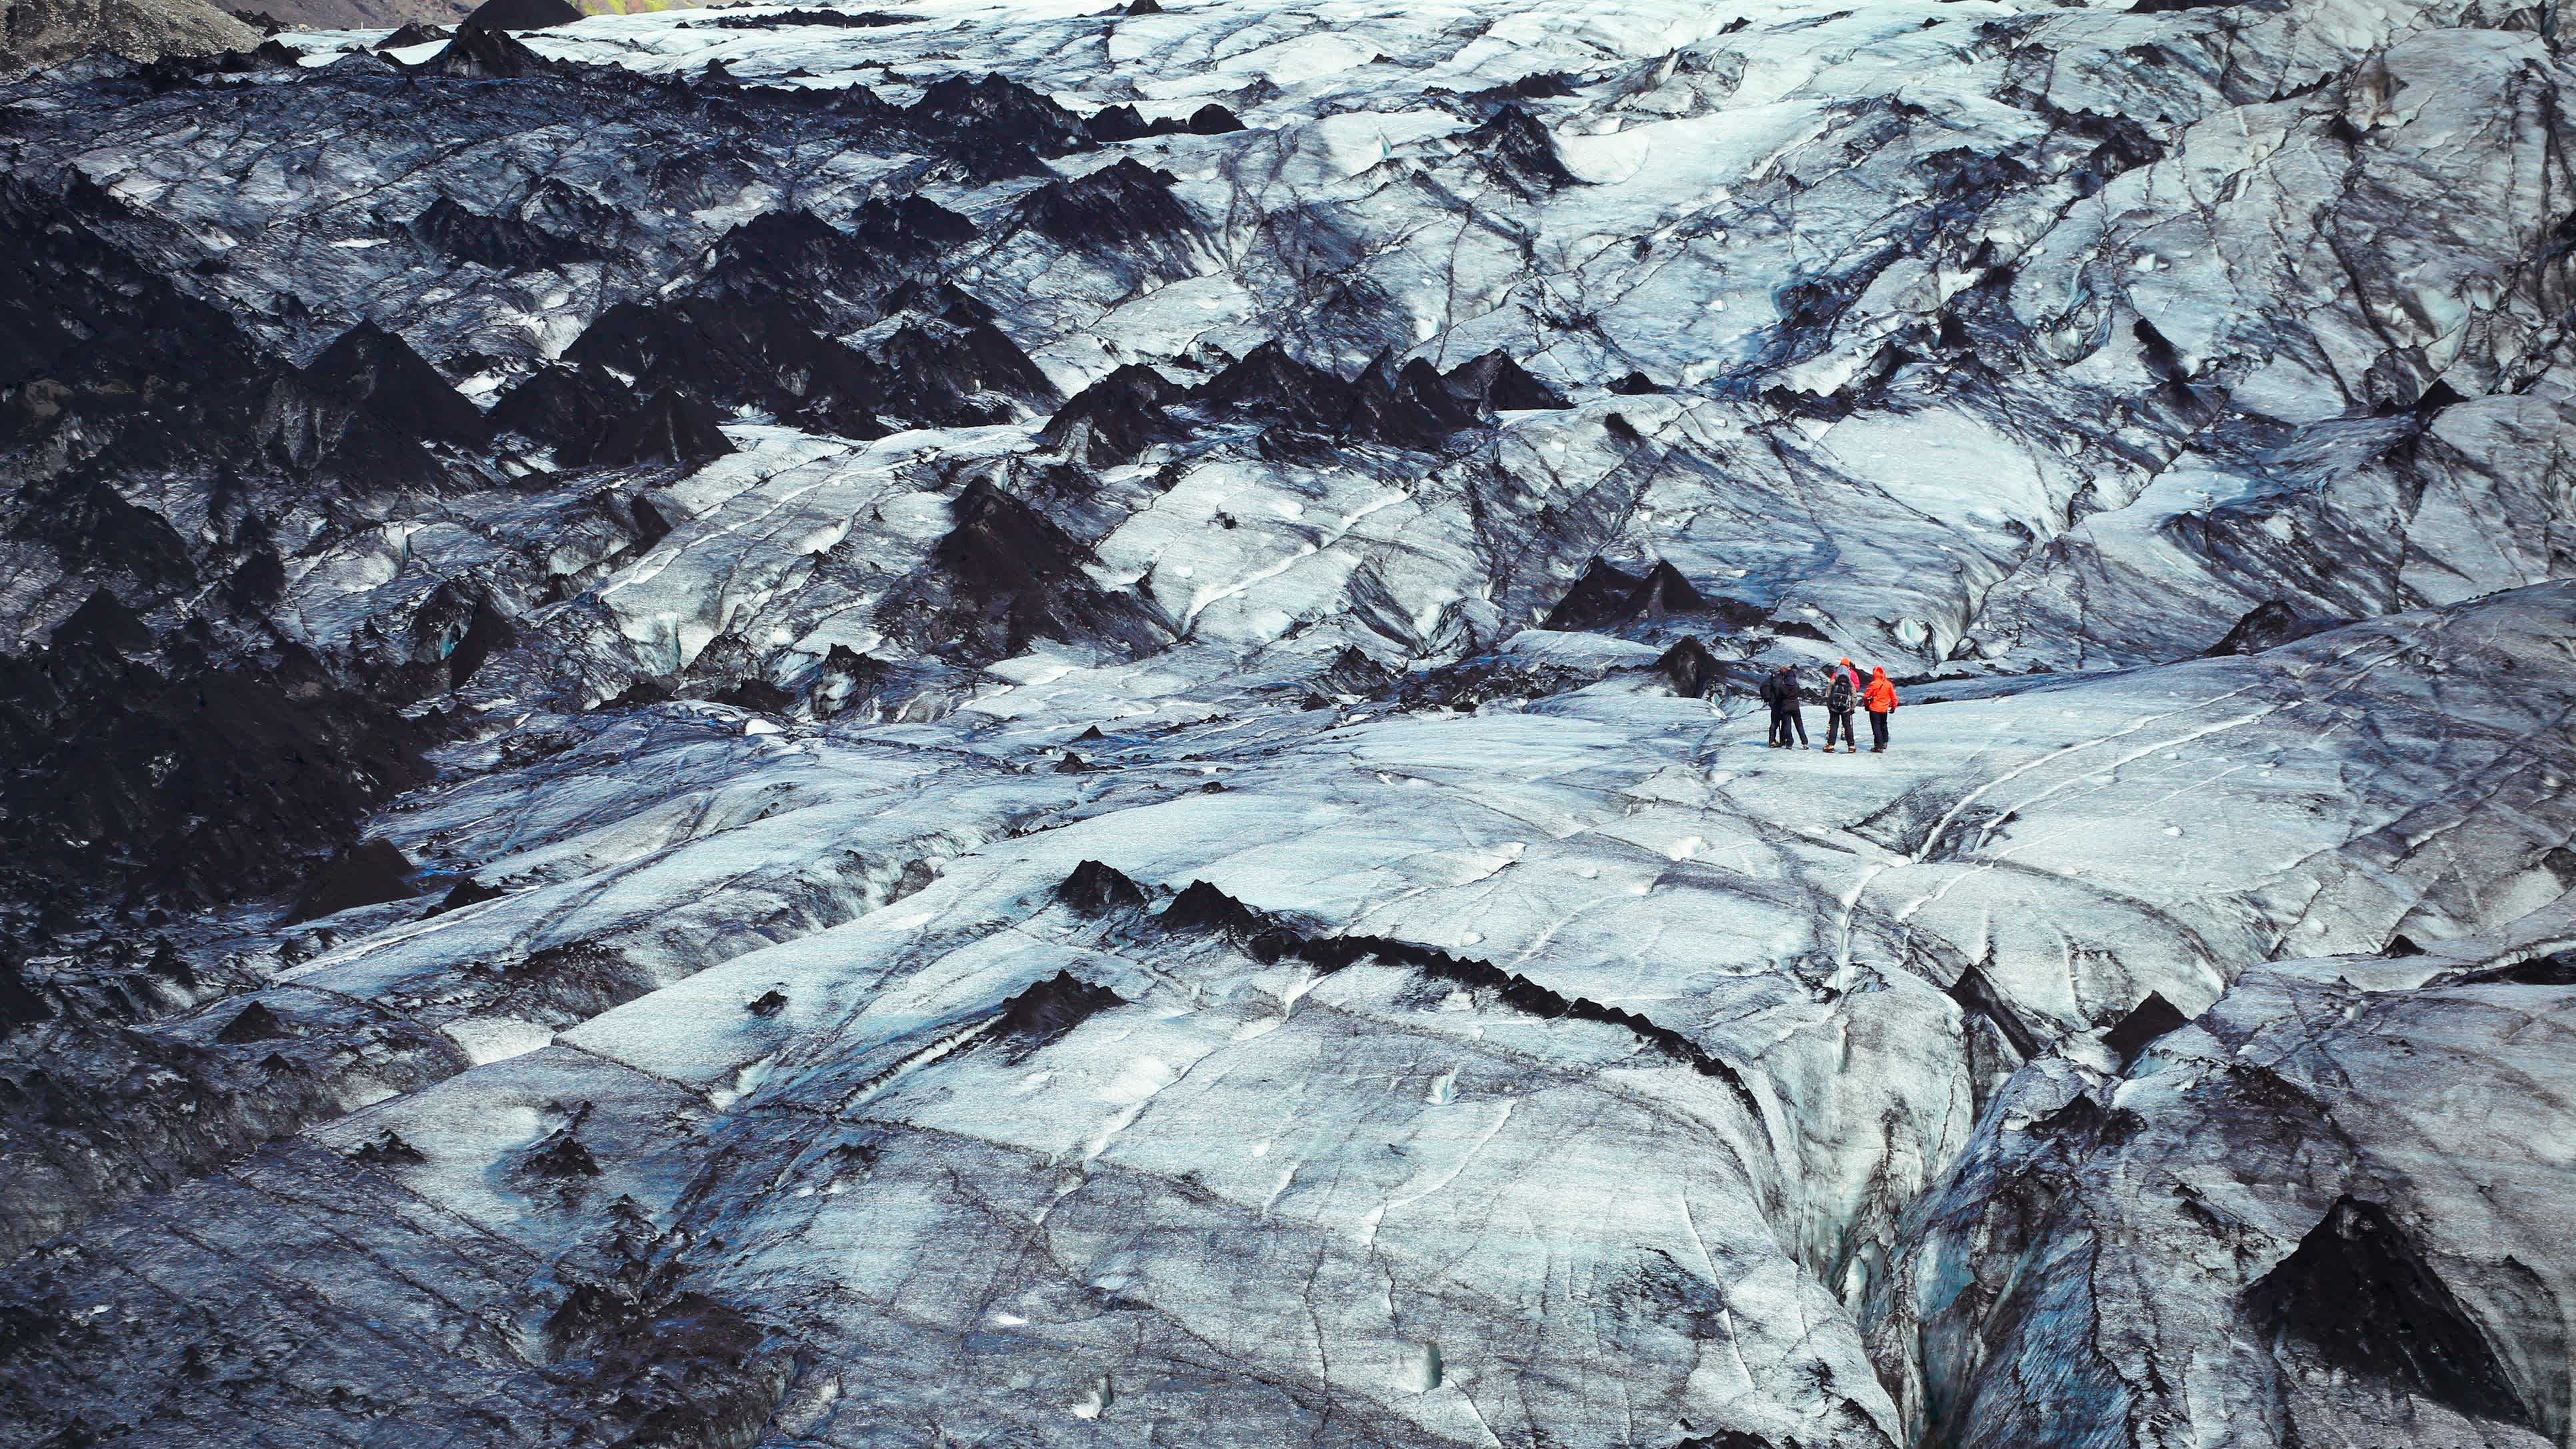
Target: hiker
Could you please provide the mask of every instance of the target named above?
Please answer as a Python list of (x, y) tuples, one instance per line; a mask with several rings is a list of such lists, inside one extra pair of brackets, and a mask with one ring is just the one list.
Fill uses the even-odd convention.
[(1824, 703), (1829, 715), (1828, 736), (1824, 751), (1831, 753), (1839, 736), (1847, 752), (1858, 752), (1853, 717), (1861, 699), (1862, 684), (1856, 668), (1847, 657), (1828, 670), (1828, 680), (1824, 693)]
[(1873, 667), (1871, 678), (1862, 695), (1862, 701), (1869, 715), (1873, 733), (1873, 753), (1887, 750), (1889, 735), (1889, 716), (1898, 705), (1895, 689), (1882, 667)]
[[(1803, 721), (1799, 686), (1793, 667), (1783, 664), (1764, 680), (1761, 689), (1762, 698), (1771, 710), (1770, 745), (1774, 748), (1808, 748), (1809, 744)], [(1790, 743), (1794, 729), (1795, 744)]]

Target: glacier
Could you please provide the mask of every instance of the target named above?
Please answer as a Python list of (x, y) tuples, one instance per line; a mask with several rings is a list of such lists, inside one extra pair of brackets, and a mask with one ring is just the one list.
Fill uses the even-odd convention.
[[(1689, 1449), (2572, 1444), (2569, 1037), (2576, 1028), (2576, 547), (2569, 544), (2576, 194), (2557, 7), (2480, 0), (1424, 3), (893, 0), (604, 15), (534, 30), (289, 31), (220, 57), (74, 61), (0, 80), (0, 749), (0, 1441), (33, 1445), (1613, 1445)], [(1766, 750), (1760, 679), (1850, 658), (1899, 680), (1887, 753)]]

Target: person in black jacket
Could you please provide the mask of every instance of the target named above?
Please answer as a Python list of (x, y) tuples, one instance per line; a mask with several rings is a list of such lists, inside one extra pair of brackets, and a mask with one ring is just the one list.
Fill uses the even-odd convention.
[(1809, 748), (1808, 739), (1803, 723), (1799, 685), (1792, 666), (1782, 665), (1762, 682), (1761, 696), (1770, 710), (1770, 746), (1776, 748)]
[(1828, 739), (1824, 749), (1830, 754), (1839, 738), (1847, 752), (1858, 752), (1853, 726), (1853, 714), (1859, 706), (1863, 687), (1853, 663), (1847, 657), (1828, 670), (1823, 699), (1829, 715)]

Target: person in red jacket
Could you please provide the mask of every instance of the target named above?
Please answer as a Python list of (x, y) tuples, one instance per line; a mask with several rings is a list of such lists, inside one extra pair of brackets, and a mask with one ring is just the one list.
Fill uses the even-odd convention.
[(1898, 705), (1895, 688), (1886, 676), (1883, 667), (1873, 667), (1871, 678), (1862, 695), (1862, 702), (1870, 717), (1873, 735), (1873, 752), (1885, 752), (1889, 738), (1889, 716)]

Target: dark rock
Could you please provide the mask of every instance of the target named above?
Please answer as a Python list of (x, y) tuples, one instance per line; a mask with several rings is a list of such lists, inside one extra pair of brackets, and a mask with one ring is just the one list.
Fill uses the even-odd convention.
[(421, 64), (419, 71), (453, 78), (481, 80), (526, 78), (554, 74), (558, 68), (500, 29), (486, 28), (469, 20), (459, 28), (447, 47)]
[(2142, 361), (2150, 373), (2166, 384), (2183, 385), (2190, 381), (2190, 369), (2170, 341), (2147, 319), (2139, 317), (2133, 325), (2133, 335), (2139, 343)]
[(709, 295), (657, 307), (629, 302), (610, 307), (564, 352), (566, 362), (597, 364), (637, 378), (636, 390), (648, 393), (676, 390), (726, 408), (746, 407), (807, 421), (823, 429), (863, 440), (886, 435), (875, 414), (890, 385), (883, 369), (840, 342), (818, 336), (802, 323), (800, 311), (781, 299)]
[(496, 609), (488, 596), (478, 596), (466, 628), (447, 655), (449, 689), (462, 688), (494, 653), (507, 649), (516, 643), (517, 631), (511, 620)]
[(148, 595), (172, 593), (195, 581), (196, 571), (185, 542), (161, 515), (129, 502), (107, 479), (85, 467), (49, 484), (31, 484), (19, 493), (20, 517), (9, 531), (12, 537), (49, 545), (67, 573), (126, 580)]
[(934, 426), (978, 426), (1010, 420), (1015, 402), (1053, 403), (1058, 396), (1052, 384), (1023, 351), (974, 307), (951, 305), (936, 318), (903, 326), (882, 344), (882, 371), (888, 380), (883, 409), (914, 422)]
[(1571, 405), (1555, 389), (1533, 377), (1508, 355), (1497, 349), (1462, 364), (1442, 376), (1443, 383), (1453, 394), (1472, 400), (1486, 411), (1564, 410)]
[(636, 550), (648, 549), (672, 533), (675, 525), (647, 498), (639, 494), (629, 500), (627, 507), (636, 528)]
[(1524, 99), (1541, 99), (1574, 97), (1576, 90), (1571, 79), (1561, 72), (1531, 73), (1515, 80), (1505, 88), (1510, 95)]
[(2191, 1020), (2158, 993), (2152, 992), (2105, 1034), (2104, 1045), (2116, 1055), (2124, 1070), (2134, 1063), (2138, 1055), (2152, 1042), (2189, 1024)]
[(1058, 762), (1054, 768), (1054, 773), (1064, 774), (1089, 772), (1094, 768), (1079, 755), (1068, 751)]
[(761, 1018), (772, 1018), (778, 1015), (788, 1003), (788, 997), (780, 990), (772, 989), (745, 1005), (746, 1012)]
[(582, 240), (558, 235), (523, 220), (481, 214), (444, 195), (415, 217), (408, 227), (415, 238), (441, 255), (509, 273), (596, 257), (595, 249)]
[(1031, 230), (1068, 248), (1084, 248), (1111, 260), (1144, 260), (1144, 272), (1171, 282), (1197, 272), (1189, 244), (1198, 236), (1198, 224), (1172, 193), (1172, 172), (1145, 169), (1134, 157), (1120, 157), (1100, 170), (1068, 180), (1052, 180), (1020, 202), (1020, 215)]
[(424, 1166), (428, 1159), (415, 1147), (389, 1127), (380, 1136), (367, 1142), (348, 1154), (350, 1161), (369, 1167)]
[(573, 451), (575, 457), (586, 457), (590, 442), (604, 433), (614, 421), (634, 412), (635, 396), (616, 376), (594, 362), (575, 367), (549, 366), (530, 374), (504, 394), (485, 417), (495, 433), (516, 434), (535, 442)]
[(1625, 604), (1630, 616), (1658, 620), (1671, 615), (1698, 614), (1708, 610), (1708, 601), (1669, 563), (1657, 560)]
[(2227, 635), (2205, 652), (2205, 657), (2254, 654), (2347, 624), (2346, 619), (2301, 617), (2286, 602), (2276, 599), (2261, 604), (2240, 618)]
[[(678, 212), (738, 205), (746, 188), (756, 185), (762, 174), (753, 149), (720, 131), (713, 137), (695, 146), (681, 145), (650, 162), (645, 181), (659, 206)], [(740, 114), (744, 98), (737, 92), (717, 102), (727, 114)], [(637, 230), (650, 234), (654, 227), (640, 218)], [(752, 123), (749, 115), (739, 115), (738, 125)]]
[(1679, 1032), (1637, 1014), (1580, 997), (1570, 997), (1486, 961), (1455, 957), (1442, 951), (1373, 935), (1307, 936), (1277, 918), (1231, 896), (1203, 880), (1194, 880), (1155, 920), (1166, 929), (1196, 934), (1221, 933), (1255, 959), (1268, 964), (1292, 955), (1331, 975), (1367, 958), (1414, 970), (1427, 978), (1490, 994), (1499, 1004), (1530, 1016), (1591, 1021), (1623, 1028), (1662, 1053), (1724, 1083), (1754, 1120), (1760, 1121), (1761, 1107), (1739, 1072)]
[(1132, 595), (1101, 590), (1081, 567), (1087, 554), (1055, 525), (1021, 501), (979, 478), (966, 487), (952, 506), (956, 524), (935, 548), (926, 568), (892, 592), (876, 614), (881, 627), (922, 649), (960, 663), (981, 663), (1022, 653), (1035, 638), (1099, 642), (1133, 655), (1160, 647), (1172, 633), (1150, 607)]
[(412, 898), (418, 893), (407, 880), (415, 868), (396, 846), (380, 838), (365, 840), (338, 855), (316, 875), (280, 924), (294, 924), (359, 907)]
[(1720, 676), (1720, 665), (1696, 637), (1685, 635), (1671, 646), (1656, 660), (1656, 667), (1670, 682), (1676, 694), (1686, 698), (1706, 698)]
[(1115, 144), (1156, 134), (1133, 105), (1122, 103), (1099, 110), (1087, 123), (1087, 129), (1092, 139), (1105, 144)]
[[(901, 207), (874, 200), (867, 205), (880, 210), (872, 240), (830, 226), (807, 211), (795, 208), (766, 212), (732, 229), (715, 243), (703, 289), (826, 309), (844, 325), (865, 326), (881, 315), (881, 297), (923, 250)], [(917, 205), (948, 219), (955, 216), (927, 201)]]
[(1544, 699), (1598, 682), (1599, 674), (1552, 664), (1522, 665), (1484, 656), (1430, 669), (1406, 679), (1396, 699), (1404, 710), (1443, 709), (1471, 711), (1490, 701)]
[(920, 99), (903, 111), (903, 121), (952, 157), (968, 179), (978, 182), (1047, 172), (1042, 158), (1065, 155), (1081, 148), (1089, 139), (1082, 120), (1039, 91), (995, 74), (975, 79), (954, 75), (929, 83)]
[(1085, 859), (1057, 887), (1056, 896), (1079, 914), (1095, 916), (1122, 909), (1142, 908), (1148, 901), (1144, 890), (1123, 873), (1099, 861)]
[(1050, 449), (1097, 468), (1134, 461), (1155, 439), (1180, 431), (1165, 407), (1187, 395), (1151, 368), (1133, 363), (1121, 366), (1066, 401), (1049, 420), (1039, 436)]
[(1193, 932), (1222, 932), (1243, 943), (1255, 943), (1279, 929), (1271, 919), (1204, 880), (1193, 880), (1155, 918), (1165, 930)]
[(2437, 378), (2419, 394), (2411, 410), (2418, 419), (2428, 422), (2444, 410), (2467, 400), (2445, 380)]
[(618, 693), (602, 701), (596, 708), (603, 709), (628, 709), (649, 706), (666, 702), (672, 697), (670, 689), (658, 681), (646, 679), (634, 682)]
[(27, 985), (17, 960), (0, 953), (0, 1041), (4, 1041), (20, 1028), (51, 1017), (56, 1013), (54, 1005)]
[[(2078, 196), (2091, 196), (2117, 176), (2162, 159), (2166, 148), (2140, 120), (2131, 116), (2043, 107), (2042, 111), (2064, 134), (2098, 143), (2066, 177)], [(1950, 193), (1958, 200), (1969, 199), (1958, 194), (1962, 188), (1987, 197), (1999, 194), (2003, 187), (2025, 185), (2029, 177), (2019, 166), (2000, 166)]]
[(873, 198), (856, 210), (849, 219), (849, 234), (880, 255), (908, 265), (934, 261), (945, 251), (973, 240), (979, 232), (966, 217), (915, 194), (891, 199)]
[(588, 1147), (568, 1129), (552, 1135), (549, 1140), (530, 1152), (519, 1164), (520, 1170), (531, 1177), (557, 1181), (600, 1176), (602, 1171), (596, 1157)]
[[(587, 1368), (587, 1395), (619, 1427), (605, 1438), (610, 1442), (639, 1446), (715, 1446), (753, 1443), (773, 1411), (792, 1369), (784, 1353), (763, 1351), (768, 1332), (738, 1309), (693, 1291), (641, 1299), (617, 1298), (604, 1328), (592, 1335), (581, 1363)], [(580, 1320), (561, 1312), (548, 1326), (570, 1329)]]
[(272, 37), (247, 52), (232, 52), (209, 58), (219, 68), (228, 73), (243, 73), (293, 71), (302, 69), (300, 51)]
[(0, 781), (0, 853), (7, 870), (207, 901), (273, 889), (295, 874), (314, 843), (342, 840), (371, 805), (426, 778), (421, 726), (338, 686), (306, 657), (289, 652), (272, 664), (192, 665), (169, 677), (90, 644), (79, 644), (0, 662), (0, 755), (22, 766)]
[(347, 331), (297, 373), (295, 387), (272, 405), (274, 447), (291, 466), (309, 470), (328, 460), (364, 461), (388, 449), (427, 441), (468, 448), (484, 443), (490, 434), (483, 415), (399, 337), (366, 321)]
[(694, 24), (730, 29), (767, 29), (778, 26), (820, 26), (842, 28), (873, 28), (920, 23), (920, 17), (903, 16), (874, 11), (815, 10), (799, 8), (780, 12), (742, 16), (727, 15)]
[(1541, 628), (1563, 631), (1585, 631), (1618, 624), (1634, 617), (1629, 606), (1645, 579), (1629, 574), (1595, 556), (1563, 598), (1542, 620)]
[(1069, 1033), (1089, 1017), (1127, 1003), (1115, 991), (1080, 980), (1063, 971), (1022, 991), (1006, 1002), (987, 1039), (1006, 1046), (1010, 1060), (1019, 1061)]
[(152, 650), (156, 641), (148, 626), (105, 588), (97, 590), (53, 631), (48, 644), (56, 650), (76, 649), (134, 656)]
[(1399, 676), (1352, 645), (1346, 645), (1313, 681), (1316, 688), (1332, 693), (1365, 697), (1374, 695), (1392, 686)]
[(1211, 101), (1197, 109), (1184, 121), (1184, 129), (1188, 134), (1204, 136), (1226, 134), (1246, 129), (1244, 124), (1229, 108)]
[(565, 463), (603, 467), (665, 462), (693, 467), (734, 452), (735, 447), (719, 426), (722, 416), (714, 407), (677, 389), (665, 389), (600, 424), (591, 443), (558, 454)]
[(557, 178), (550, 177), (538, 184), (516, 211), (521, 218), (559, 235), (581, 238), (594, 244), (605, 244), (626, 228), (629, 218), (617, 208)]
[(454, 29), (416, 21), (407, 23), (395, 30), (373, 48), (379, 51), (402, 49), (437, 41), (453, 39)]
[(568, 0), (486, 0), (465, 17), (461, 25), (495, 31), (543, 29), (573, 23), (584, 18), (583, 12)]
[(930, 83), (906, 114), (917, 123), (928, 123), (1023, 139), (1047, 154), (1062, 154), (1078, 147), (1084, 137), (1080, 120), (1041, 92), (1002, 76), (989, 74), (977, 79), (955, 74)]
[(222, 593), (224, 600), (237, 610), (255, 613), (275, 603), (283, 594), (287, 580), (283, 558), (274, 547), (263, 544), (249, 550), (225, 581)]
[(14, 445), (73, 427), (84, 437), (83, 455), (104, 447), (97, 460), (149, 467), (205, 456), (245, 454), (274, 366), (223, 310), (190, 295), (86, 223), (84, 212), (114, 207), (76, 184), (67, 195), (48, 190), (27, 176), (0, 176), (0, 256), (6, 256), (11, 285), (0, 287), (0, 399), (0, 444)]
[(1439, 448), (1451, 434), (1479, 425), (1485, 414), (1479, 398), (1465, 388), (1455, 387), (1426, 360), (1415, 358), (1396, 368), (1388, 354), (1380, 354), (1353, 387), (1353, 415), (1344, 423), (1345, 434), (1427, 451)]
[(2025, 1061), (2041, 1056), (2044, 1045), (1976, 966), (1967, 967), (1946, 994), (1966, 1012), (1986, 1019)]
[(2536, 1428), (2533, 1417), (2516, 1393), (2491, 1341), (2380, 1204), (2342, 1196), (2292, 1253), (2248, 1289), (2242, 1302), (2247, 1319), (2271, 1340), (2276, 1358), (2294, 1343), (2331, 1369), (2436, 1400), (2475, 1417)]
[(1383, 442), (1404, 448), (1436, 449), (1456, 432), (1481, 425), (1494, 409), (1565, 408), (1567, 402), (1497, 350), (1442, 374), (1423, 358), (1397, 365), (1384, 353), (1353, 382), (1294, 359), (1274, 342), (1264, 342), (1196, 390), (1192, 398), (1221, 412), (1250, 414), (1288, 425), (1297, 432)]
[(1227, 409), (1258, 414), (1271, 419), (1336, 432), (1351, 417), (1354, 394), (1351, 385), (1334, 373), (1304, 363), (1288, 355), (1274, 340), (1258, 345), (1196, 390), (1193, 398)]
[(254, 999), (214, 1035), (217, 1042), (226, 1045), (238, 1045), (293, 1037), (296, 1033), (263, 1002)]
[(0, 447), (63, 434), (81, 439), (69, 454), (89, 463), (51, 481), (39, 471), (20, 490), (30, 504), (12, 531), (54, 543), (68, 570), (101, 570), (137, 580), (183, 576), (186, 550), (154, 513), (127, 505), (103, 474), (121, 469), (172, 469), (215, 459), (246, 459), (258, 450), (258, 421), (278, 368), (223, 311), (185, 293), (84, 222), (86, 213), (111, 214), (112, 204), (82, 182), (59, 194), (18, 175), (0, 175), (0, 254), (10, 257), (10, 284), (0, 287)]
[(856, 703), (875, 698), (896, 678), (893, 666), (836, 642), (827, 653), (807, 694), (817, 715), (829, 715)]
[(2103, 1147), (2116, 1147), (2136, 1137), (2148, 1125), (2139, 1112), (2126, 1108), (2104, 1109), (2092, 1095), (2079, 1093), (2060, 1109), (2030, 1124), (2030, 1132), (2057, 1139), (2055, 1145), (2069, 1161)]
[(1523, 197), (1533, 197), (1577, 182), (1559, 159), (1546, 127), (1526, 109), (1515, 103), (1505, 103), (1464, 138), (1466, 145), (1481, 156), (1486, 172), (1501, 186)]
[(458, 878), (455, 884), (427, 914), (436, 915), (486, 901), (501, 898), (510, 893), (502, 888), (485, 884), (471, 874)]
[(755, 678), (746, 678), (709, 698), (714, 702), (763, 713), (781, 713), (793, 706), (797, 695), (768, 681)]

